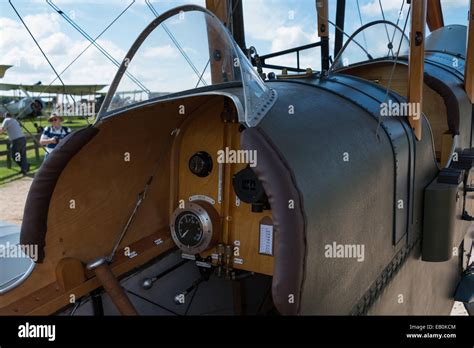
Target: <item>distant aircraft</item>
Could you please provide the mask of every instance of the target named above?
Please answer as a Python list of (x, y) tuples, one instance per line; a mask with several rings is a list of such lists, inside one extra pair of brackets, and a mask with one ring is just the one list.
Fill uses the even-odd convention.
[[(0, 83), (0, 91), (20, 90), (23, 91), (26, 96), (18, 100), (5, 104), (0, 104), (0, 112), (3, 113), (8, 112), (18, 118), (27, 118), (40, 116), (45, 105), (45, 101), (40, 98), (31, 97), (28, 92), (39, 93), (57, 94), (76, 95), (84, 95), (97, 94), (99, 90), (103, 89), (107, 85), (55, 85), (45, 86), (38, 82), (37, 84), (31, 85), (9, 84)], [(0, 65), (0, 77), (2, 70)]]

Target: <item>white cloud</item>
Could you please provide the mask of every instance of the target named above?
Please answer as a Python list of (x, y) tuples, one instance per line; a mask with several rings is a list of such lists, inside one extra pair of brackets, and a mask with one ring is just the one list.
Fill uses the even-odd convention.
[[(8, 83), (32, 84), (40, 81), (45, 85), (49, 84), (56, 76), (26, 30), (20, 22), (5, 18), (0, 18), (0, 44), (1, 64), (14, 65), (7, 73), (1, 82)], [(57, 71), (60, 72), (82, 52), (89, 43), (86, 39), (74, 40), (64, 31), (65, 24), (60, 22), (59, 16), (45, 13), (23, 17), (26, 23)], [(118, 69), (110, 62), (94, 47), (90, 47), (61, 78), (67, 84), (109, 84)], [(108, 40), (99, 40), (100, 44), (113, 56), (119, 60), (125, 55), (125, 51)], [(55, 84), (60, 83), (56, 80)]]
[[(380, 16), (381, 18), (381, 12), (380, 5), (378, 0), (371, 0), (370, 2), (366, 4), (361, 6), (361, 13), (372, 17), (375, 16)], [(401, 1), (399, 0), (383, 0), (382, 3), (383, 9), (385, 13), (396, 11), (399, 11), (401, 7)]]
[(178, 57), (178, 53), (176, 48), (175, 48), (170, 45), (165, 45), (167, 46), (147, 47), (146, 47), (143, 53), (144, 57), (149, 58), (174, 58)]
[(318, 40), (316, 33), (311, 33), (304, 31), (303, 27), (297, 26), (280, 26), (273, 31), (273, 36), (272, 43), (271, 47), (273, 52), (279, 51), (293, 47), (299, 46), (313, 42)]
[[(256, 47), (259, 54), (281, 51), (287, 49), (319, 41), (316, 30), (316, 8), (312, 1), (308, 2), (305, 1), (305, 5), (311, 2), (311, 8), (315, 13), (303, 13), (298, 6), (288, 6), (288, 4), (280, 0), (246, 0), (244, 4), (245, 28), (247, 39), (247, 45), (257, 43)], [(303, 51), (300, 55), (300, 64), (302, 68), (311, 67), (315, 69), (319, 68), (320, 64), (320, 58), (319, 49), (311, 49), (313, 50)], [(296, 66), (296, 53), (283, 56), (267, 60), (268, 64), (288, 66)], [(266, 47), (259, 47), (263, 43), (267, 43)]]

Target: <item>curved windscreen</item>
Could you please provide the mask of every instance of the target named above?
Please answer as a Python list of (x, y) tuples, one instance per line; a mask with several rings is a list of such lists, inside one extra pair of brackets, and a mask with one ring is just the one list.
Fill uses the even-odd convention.
[(341, 51), (336, 58), (332, 66), (332, 70), (340, 69), (358, 63), (383, 58), (392, 59), (398, 56), (406, 56), (409, 51), (409, 40), (398, 26), (388, 21), (377, 21), (368, 24), (360, 29), (351, 36), (346, 43)]
[(113, 83), (102, 108), (106, 113), (158, 98), (169, 99), (181, 92), (196, 90), (196, 93), (210, 90), (201, 88), (232, 83), (243, 88), (244, 115), (238, 115), (241, 120), (252, 126), (259, 122), (275, 97), (274, 92), (267, 87), (256, 73), (227, 30), (213, 14), (198, 6), (191, 5), (176, 8), (155, 19), (139, 37), (127, 55)]

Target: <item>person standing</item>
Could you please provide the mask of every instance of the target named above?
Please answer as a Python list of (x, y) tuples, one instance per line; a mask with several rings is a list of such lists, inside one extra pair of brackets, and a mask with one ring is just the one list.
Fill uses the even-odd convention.
[(6, 131), (11, 144), (11, 156), (13, 159), (21, 169), (21, 173), (25, 175), (29, 172), (30, 165), (27, 160), (26, 146), (27, 142), (19, 122), (8, 113), (5, 113), (3, 121), (0, 128), (0, 134)]
[(40, 144), (44, 146), (46, 150), (45, 159), (46, 159), (48, 155), (52, 152), (59, 142), (63, 139), (69, 134), (71, 133), (71, 129), (67, 127), (62, 126), (63, 118), (53, 113), (48, 119), (48, 121), (51, 125), (44, 128), (44, 130), (40, 139)]

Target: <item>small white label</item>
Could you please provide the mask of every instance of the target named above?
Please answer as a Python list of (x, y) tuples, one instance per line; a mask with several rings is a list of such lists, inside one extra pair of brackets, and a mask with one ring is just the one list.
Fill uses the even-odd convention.
[(204, 195), (196, 195), (189, 197), (189, 199), (190, 202), (197, 201), (205, 201), (213, 205), (215, 204), (215, 200), (208, 196)]
[(128, 254), (129, 255), (127, 256), (131, 259), (137, 256), (139, 254), (135, 251), (131, 252)]
[(217, 260), (218, 258), (218, 254), (214, 253), (211, 255), (211, 256), (213, 260)]
[(211, 264), (207, 263), (208, 262), (196, 261), (196, 265), (201, 267), (210, 268), (211, 268)]
[(234, 264), (237, 264), (242, 265), (244, 262), (242, 258), (234, 258), (233, 260)]
[(259, 253), (261, 254), (273, 256), (273, 226), (271, 225), (267, 225), (261, 224), (260, 227), (260, 236)]
[(184, 253), (182, 253), (182, 258), (185, 259), (191, 260), (195, 260), (195, 255), (188, 254)]
[(160, 238), (154, 241), (155, 246), (156, 245), (159, 245), (163, 243), (163, 240)]

